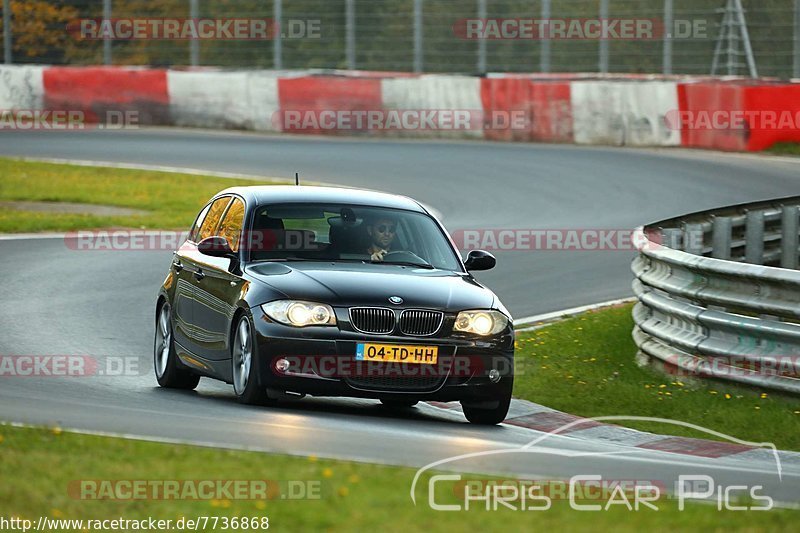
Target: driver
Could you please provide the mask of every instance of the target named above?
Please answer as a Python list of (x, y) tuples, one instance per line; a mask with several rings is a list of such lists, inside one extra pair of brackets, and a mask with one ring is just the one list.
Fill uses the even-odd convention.
[(384, 216), (380, 216), (372, 221), (372, 223), (366, 228), (371, 242), (367, 250), (372, 261), (383, 261), (385, 256), (390, 250), (396, 235), (397, 224), (395, 220)]

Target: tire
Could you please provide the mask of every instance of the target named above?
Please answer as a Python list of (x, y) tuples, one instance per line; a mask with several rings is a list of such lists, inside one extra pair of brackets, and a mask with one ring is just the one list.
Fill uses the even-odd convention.
[(381, 403), (388, 408), (395, 409), (408, 409), (415, 406), (419, 403), (418, 401), (406, 400), (396, 400), (380, 399)]
[(201, 377), (180, 366), (174, 345), (171, 314), (170, 313), (171, 308), (169, 302), (164, 302), (160, 308), (157, 316), (154, 343), (154, 369), (157, 380), (161, 387), (186, 390), (194, 390), (197, 386)]
[(231, 358), (234, 392), (239, 402), (248, 405), (262, 405), (270, 403), (266, 389), (259, 386), (257, 372), (257, 348), (253, 340), (253, 327), (247, 315), (242, 315), (237, 321), (233, 334), (231, 346)]
[(513, 378), (504, 378), (502, 397), (498, 399), (499, 401), (496, 407), (490, 408), (471, 406), (469, 403), (461, 402), (464, 415), (470, 423), (480, 425), (495, 425), (504, 421), (508, 413), (512, 394), (513, 382)]

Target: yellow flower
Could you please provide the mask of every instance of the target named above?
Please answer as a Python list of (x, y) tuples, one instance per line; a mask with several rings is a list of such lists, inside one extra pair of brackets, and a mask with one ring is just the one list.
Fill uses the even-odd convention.
[(255, 505), (258, 510), (265, 510), (266, 508), (266, 504), (264, 501), (260, 500), (258, 500), (255, 504)]
[(225, 508), (229, 508), (231, 504), (231, 503), (229, 500), (225, 499), (220, 502), (222, 507)]
[(210, 505), (213, 507), (219, 507), (220, 503), (219, 500), (213, 499), (210, 500)]
[(662, 389), (667, 387), (668, 386), (664, 384), (660, 384), (659, 387), (660, 388)]
[(344, 497), (348, 495), (349, 494), (349, 490), (347, 487), (343, 486), (338, 488), (337, 492), (339, 496)]
[(714, 395), (718, 394), (717, 391), (711, 390), (713, 391), (709, 391), (710, 394)]
[(62, 434), (62, 429), (58, 426), (54, 426), (51, 431), (52, 431), (52, 434), (58, 436)]
[(767, 393), (763, 393), (760, 395), (761, 399), (764, 399), (768, 397)]
[(64, 516), (62, 512), (58, 509), (53, 508), (50, 513), (53, 517), (58, 518), (60, 518)]
[(647, 390), (648, 388), (649, 390), (650, 386), (649, 384), (645, 384), (644, 386)]
[(725, 399), (731, 399), (731, 395), (727, 393), (724, 395)]
[(317, 460), (317, 456), (313, 455), (309, 455), (308, 457), (308, 461), (312, 462), (316, 462)]
[(354, 484), (359, 482), (360, 480), (359, 476), (356, 474), (351, 474), (348, 478), (348, 482), (349, 482)]
[(760, 410), (760, 407), (759, 406), (755, 406), (755, 410)]
[(331, 478), (333, 476), (333, 472), (331, 468), (325, 468), (322, 473), (323, 477), (327, 478)]
[(665, 392), (666, 395), (671, 396), (671, 392)]

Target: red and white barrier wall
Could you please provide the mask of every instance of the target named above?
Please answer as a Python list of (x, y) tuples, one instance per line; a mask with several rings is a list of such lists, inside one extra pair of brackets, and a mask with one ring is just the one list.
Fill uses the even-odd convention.
[[(800, 84), (703, 78), (663, 79), (637, 75), (598, 79), (585, 75), (493, 75), (483, 78), (467, 76), (364, 72), (319, 73), (308, 71), (224, 71), (212, 69), (178, 70), (113, 67), (48, 67), (22, 66), (0, 66), (0, 110), (80, 110), (88, 121), (101, 121), (109, 113), (136, 112), (138, 124), (241, 129), (294, 133), (421, 135), (451, 136), (504, 141), (527, 141), (639, 146), (680, 146), (726, 150), (762, 150), (782, 141), (800, 142)], [(461, 112), (469, 116), (469, 127), (441, 128), (327, 128), (285, 119), (291, 111), (295, 117), (334, 112), (370, 111), (385, 115), (392, 111), (420, 111)], [(508, 116), (525, 119), (510, 123)]]

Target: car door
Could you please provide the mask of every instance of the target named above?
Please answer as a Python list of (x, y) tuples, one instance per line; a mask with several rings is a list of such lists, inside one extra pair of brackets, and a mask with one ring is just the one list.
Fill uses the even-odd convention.
[(193, 310), (195, 295), (195, 281), (192, 276), (192, 261), (190, 251), (195, 246), (200, 234), (201, 227), (211, 207), (211, 202), (202, 209), (188, 235), (187, 240), (173, 255), (171, 267), (171, 274), (175, 282), (175, 286), (173, 298), (173, 331), (175, 342), (185, 348), (191, 349), (193, 342), (192, 330), (193, 326)]
[[(194, 324), (196, 328), (196, 345), (198, 349), (197, 355), (208, 360), (215, 361), (229, 359), (229, 335), (231, 328), (231, 322), (244, 283), (238, 271), (238, 261), (232, 259), (207, 256), (198, 253), (196, 257), (197, 270)], [(225, 212), (214, 234), (225, 238), (232, 250), (238, 254), (245, 215), (245, 204), (241, 198), (234, 197)]]
[(184, 281), (183, 286), (188, 288), (182, 292), (190, 296), (183, 298), (182, 315), (188, 324), (185, 330), (186, 343), (180, 343), (194, 355), (200, 355), (207, 336), (198, 322), (198, 318), (201, 312), (198, 300), (198, 286), (204, 275), (202, 271), (203, 256), (197, 250), (197, 244), (205, 238), (215, 235), (220, 222), (233, 197), (224, 196), (214, 200), (206, 209), (206, 213), (197, 231), (193, 231), (188, 240), (180, 250), (181, 272)]

